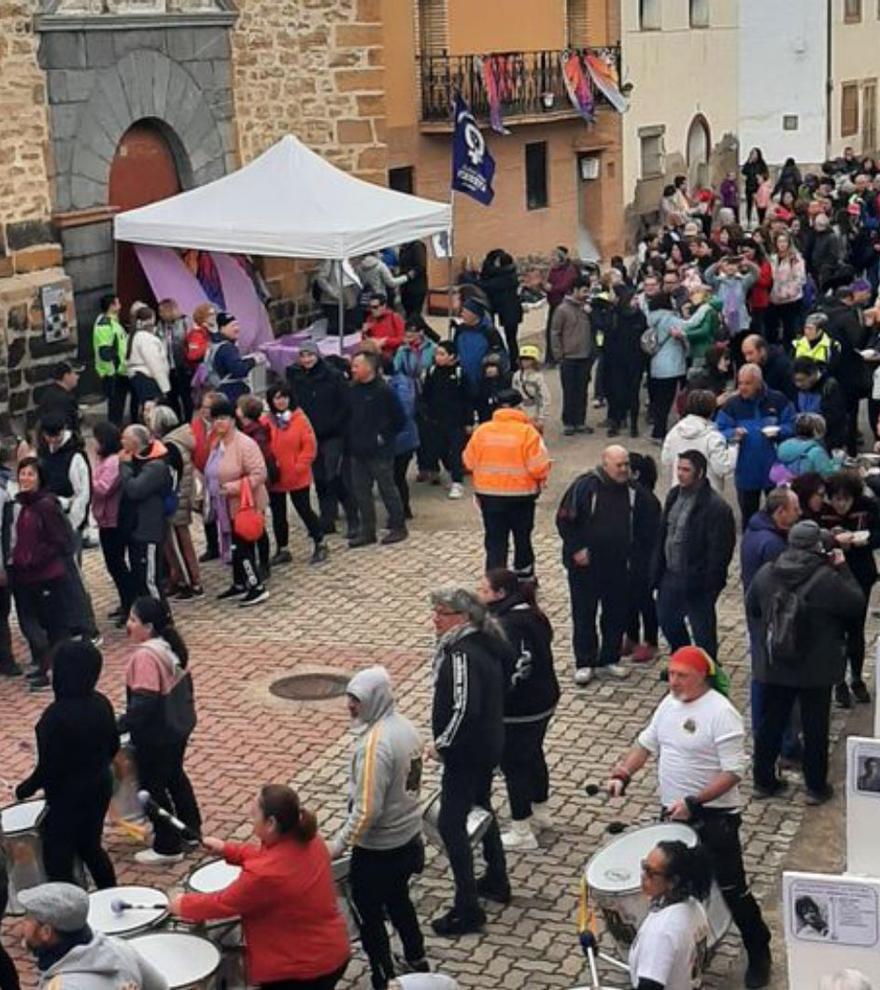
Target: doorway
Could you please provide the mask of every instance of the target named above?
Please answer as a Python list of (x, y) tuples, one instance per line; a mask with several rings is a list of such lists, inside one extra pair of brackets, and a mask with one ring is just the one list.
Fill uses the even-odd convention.
[(877, 81), (863, 83), (862, 94), (862, 140), (861, 149), (862, 155), (873, 155), (877, 150)]
[[(123, 136), (116, 150), (110, 171), (108, 200), (110, 205), (121, 212), (146, 205), (179, 193), (182, 188), (173, 152), (158, 121), (141, 120), (130, 127)], [(133, 245), (123, 242), (116, 242), (116, 257), (115, 288), (122, 305), (122, 320), (127, 323), (130, 306), (137, 300), (155, 308), (156, 300), (148, 281), (138, 261)]]
[(708, 123), (702, 115), (697, 115), (692, 121), (688, 130), (686, 151), (688, 170), (688, 183), (691, 189), (708, 186), (709, 182), (709, 167), (710, 139)]

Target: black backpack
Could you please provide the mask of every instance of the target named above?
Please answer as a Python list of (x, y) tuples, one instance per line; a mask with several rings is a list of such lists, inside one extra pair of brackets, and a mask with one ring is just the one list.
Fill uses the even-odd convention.
[[(797, 667), (801, 664), (808, 637), (803, 619), (806, 615), (806, 595), (823, 571), (821, 565), (799, 586), (793, 587), (779, 583), (770, 597), (764, 633), (769, 666)], [(774, 562), (770, 568), (775, 572), (778, 565)]]

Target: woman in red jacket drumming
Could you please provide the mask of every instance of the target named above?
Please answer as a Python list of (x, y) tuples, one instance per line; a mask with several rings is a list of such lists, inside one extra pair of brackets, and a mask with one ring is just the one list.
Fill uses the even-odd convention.
[(188, 923), (240, 916), (245, 936), (248, 982), (267, 990), (334, 990), (344, 973), (351, 955), (346, 925), (338, 907), (328, 848), (318, 835), (315, 815), (301, 807), (297, 794), (285, 785), (264, 785), (255, 804), (253, 831), (260, 845), (232, 843), (209, 837), (203, 839), (204, 846), (222, 855), (228, 863), (242, 867), (239, 877), (225, 889), (213, 894), (188, 893), (171, 899), (170, 911)]
[(286, 502), (288, 496), (314, 544), (310, 564), (325, 562), (328, 556), (322, 525), (311, 505), (312, 464), (317, 452), (316, 436), (306, 414), (298, 407), (290, 389), (284, 385), (268, 388), (267, 395), (269, 410), (267, 417), (270, 433), (270, 447), (275, 463), (274, 476), (270, 477), (269, 493), (273, 526), (277, 547), (271, 563), (277, 565), (291, 562), (292, 558), (288, 548), (289, 535)]

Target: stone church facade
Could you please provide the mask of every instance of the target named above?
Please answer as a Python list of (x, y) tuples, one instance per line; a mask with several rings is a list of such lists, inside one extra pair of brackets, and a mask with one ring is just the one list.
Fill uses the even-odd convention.
[[(0, 416), (17, 424), (25, 420), (57, 360), (73, 356), (89, 361), (91, 328), (100, 295), (115, 289), (120, 258), (112, 238), (112, 219), (118, 209), (138, 205), (139, 188), (131, 189), (131, 161), (125, 188), (113, 177), (121, 158), (144, 145), (123, 140), (136, 131), (165, 146), (179, 190), (214, 180), (255, 157), (286, 133), (293, 133), (336, 164), (372, 181), (385, 182), (386, 162), (381, 0), (229, 0), (13, 0), (0, 9)], [(294, 262), (272, 261), (262, 270), (284, 317), (304, 278)], [(58, 320), (45, 311), (46, 287), (65, 299), (68, 337), (56, 333)]]

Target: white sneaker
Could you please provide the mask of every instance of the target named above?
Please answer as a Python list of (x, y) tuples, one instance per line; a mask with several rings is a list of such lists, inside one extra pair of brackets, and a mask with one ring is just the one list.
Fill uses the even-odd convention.
[(453, 482), (450, 486), (448, 494), (448, 499), (460, 499), (463, 497), (464, 493), (462, 484)]
[(164, 854), (158, 853), (152, 849), (146, 849), (136, 853), (134, 857), (135, 861), (141, 865), (158, 866), (182, 862), (183, 858), (183, 853), (173, 854)]
[(542, 803), (532, 802), (532, 815), (531, 819), (533, 826), (539, 830), (548, 830), (554, 827), (552, 818), (549, 812), (549, 803)]
[(619, 664), (610, 664), (601, 668), (608, 676), (619, 680), (626, 679), (629, 675), (629, 669)]
[(595, 676), (595, 670), (591, 667), (577, 668), (574, 674), (574, 681), (577, 686), (587, 686)]
[(512, 821), (511, 830), (501, 834), (502, 845), (507, 850), (536, 850), (540, 848), (537, 839), (532, 830), (528, 819), (523, 821)]

